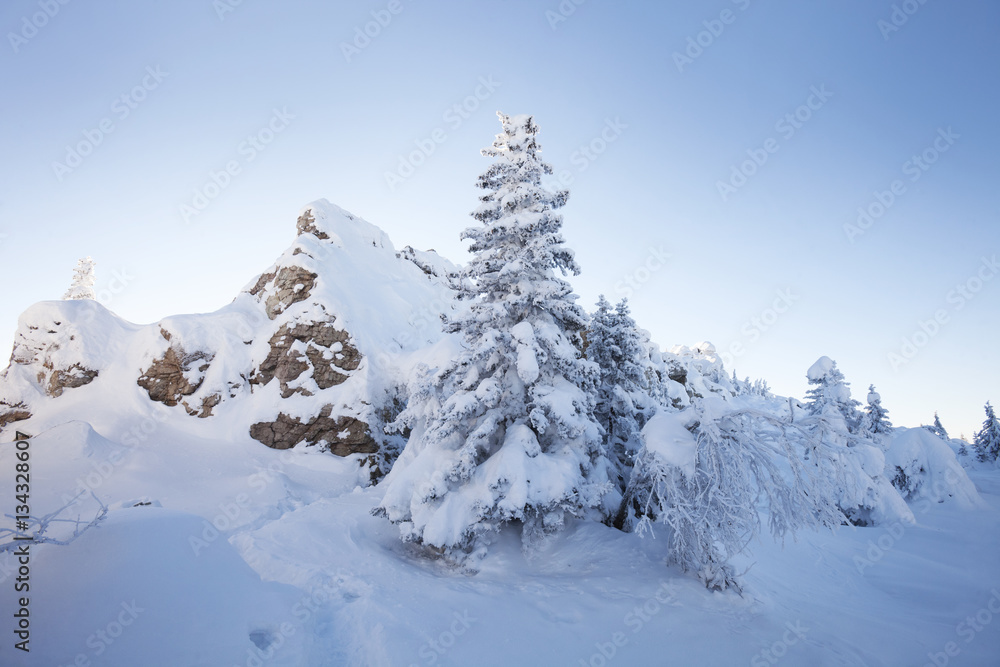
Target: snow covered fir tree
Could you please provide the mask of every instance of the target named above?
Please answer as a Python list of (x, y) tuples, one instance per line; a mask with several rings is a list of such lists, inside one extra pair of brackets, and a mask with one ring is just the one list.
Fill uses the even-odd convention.
[(604, 429), (603, 444), (604, 450), (612, 465), (611, 471), (614, 487), (605, 497), (603, 505), (619, 527), (624, 519), (622, 499), (641, 441), (640, 431), (655, 409), (655, 404), (647, 389), (648, 379), (640, 362), (643, 356), (642, 341), (634, 320), (630, 316), (627, 300), (623, 299), (614, 307), (601, 295), (586, 334), (585, 356), (600, 367), (595, 410), (596, 419)]
[(465, 346), (452, 364), (434, 371), (416, 391), (397, 422), (412, 430), (406, 449), (385, 481), (385, 496), (377, 511), (399, 525), (403, 537), (459, 559), (472, 552), (481, 557), (491, 535), (507, 522), (520, 522), (526, 548), (537, 538), (561, 528), (568, 517), (582, 517), (598, 511), (609, 484), (609, 463), (601, 448), (602, 430), (593, 412), (600, 367), (582, 357), (582, 334), (587, 324), (587, 314), (578, 306), (570, 284), (555, 274), (580, 272), (560, 233), (562, 218), (556, 211), (566, 203), (567, 191), (549, 192), (540, 182), (552, 169), (539, 158), (538, 127), (531, 116), (499, 115), (504, 130), (483, 154), (497, 159), (476, 183), (485, 193), (472, 216), (483, 225), (464, 230), (472, 257), (463, 273), (470, 283), (460, 295), (469, 309), (448, 321), (447, 330), (461, 334)]
[(892, 434), (892, 425), (888, 418), (888, 410), (881, 405), (881, 396), (875, 390), (874, 385), (870, 385), (864, 414), (861, 420), (860, 432), (877, 443), (881, 443), (883, 437)]
[(87, 256), (79, 260), (75, 268), (71, 285), (62, 298), (68, 300), (75, 299), (96, 299), (94, 288), (96, 280), (95, 273), (96, 262), (91, 257)]
[[(462, 267), (434, 252), (395, 247), (383, 230), (325, 200), (312, 201), (288, 221), (295, 240), (217, 312), (171, 316), (145, 326), (125, 321), (94, 298), (94, 260), (81, 259), (65, 298), (32, 305), (19, 320), (10, 364), (0, 379), (0, 467), (23, 463), (9, 441), (29, 435), (37, 477), (29, 520), (46, 584), (38, 586), (39, 664), (71, 664), (93, 629), (91, 619), (118, 618), (123, 600), (139, 600), (151, 610), (106, 650), (118, 664), (221, 664), (415, 664), (608, 664), (776, 664), (777, 650), (802, 652), (786, 664), (827, 664), (831, 645), (852, 664), (917, 664), (955, 634), (940, 609), (978, 609), (999, 542), (995, 495), (1000, 428), (990, 402), (971, 457), (940, 423), (913, 429), (893, 424), (873, 383), (862, 406), (833, 358), (822, 356), (799, 376), (805, 399), (777, 395), (764, 378), (741, 380), (710, 342), (664, 348), (632, 317), (639, 301), (599, 299), (588, 314), (570, 281), (582, 271), (562, 234), (567, 191), (548, 189), (535, 118), (500, 114), (501, 131), (483, 154), (493, 161), (477, 180), (476, 224), (461, 232), (470, 254)], [(923, 608), (932, 620), (881, 654), (882, 633), (913, 624), (914, 577), (928, 574), (917, 589), (938, 586)], [(10, 522), (0, 525), (0, 573), (23, 533)], [(791, 614), (805, 618), (810, 640), (791, 644), (789, 620)], [(175, 637), (197, 637), (211, 618), (211, 640), (188, 645)], [(856, 652), (853, 637), (867, 632), (876, 637)], [(149, 577), (150, 564), (183, 577)], [(157, 639), (141, 639), (155, 612)], [(669, 308), (673, 286), (652, 297)], [(996, 654), (983, 632), (980, 655)], [(919, 636), (942, 626), (929, 644)], [(3, 596), (0, 613), (14, 614)]]
[(1000, 424), (997, 420), (993, 406), (987, 401), (985, 408), (986, 418), (981, 429), (977, 432), (973, 443), (979, 460), (985, 462), (997, 462), (1000, 458)]

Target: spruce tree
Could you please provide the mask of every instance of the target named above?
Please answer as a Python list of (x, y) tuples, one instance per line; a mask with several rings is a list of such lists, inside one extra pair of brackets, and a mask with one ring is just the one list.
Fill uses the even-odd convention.
[(504, 130), (483, 154), (497, 160), (476, 182), (485, 192), (472, 216), (482, 224), (465, 230), (461, 238), (470, 240), (473, 257), (465, 269), (466, 284), (461, 294), (471, 307), (446, 324), (450, 331), (461, 333), (465, 343), (459, 356), (434, 372), (418, 390), (396, 423), (412, 429), (406, 448), (386, 480), (386, 494), (376, 512), (400, 526), (402, 537), (460, 561), (471, 553), (481, 557), (491, 534), (507, 523), (520, 523), (525, 548), (539, 535), (559, 529), (568, 516), (601, 515), (596, 508), (609, 487), (608, 462), (601, 454), (601, 429), (593, 414), (599, 366), (581, 357), (582, 335), (588, 321), (571, 286), (555, 272), (577, 274), (579, 269), (560, 233), (562, 218), (556, 211), (566, 203), (568, 191), (551, 192), (541, 185), (542, 177), (553, 170), (539, 158), (538, 127), (531, 116), (499, 115)]
[(884, 436), (893, 432), (893, 427), (888, 418), (888, 410), (881, 405), (881, 397), (875, 390), (874, 385), (870, 385), (865, 412), (861, 420), (860, 433), (874, 441), (880, 443)]
[(63, 300), (86, 299), (96, 299), (96, 295), (94, 290), (95, 280), (95, 270), (96, 262), (88, 256), (79, 260), (74, 271), (73, 280), (70, 287), (63, 296)]
[(644, 352), (641, 336), (629, 311), (627, 300), (620, 301), (613, 310), (609, 302), (601, 295), (587, 332), (586, 357), (601, 367), (595, 409), (595, 416), (604, 429), (604, 449), (612, 465), (612, 480), (617, 486), (617, 492), (609, 494), (605, 501), (616, 512), (633, 466), (634, 457), (641, 445), (640, 432), (654, 403), (645, 388), (646, 378), (640, 359)]
[(986, 416), (982, 429), (975, 435), (974, 446), (980, 461), (988, 462), (997, 461), (1000, 456), (1000, 423), (998, 423), (993, 407), (988, 401), (985, 406)]
[(821, 415), (831, 418), (841, 417), (848, 432), (854, 434), (860, 429), (862, 415), (858, 408), (860, 402), (852, 398), (848, 383), (834, 361), (824, 355), (808, 370), (807, 379), (812, 388), (807, 391), (807, 401), (806, 405), (808, 413), (815, 416)]
[(934, 422), (932, 428), (936, 435), (948, 441), (949, 436), (946, 430), (941, 423), (937, 412), (935, 412), (934, 417)]

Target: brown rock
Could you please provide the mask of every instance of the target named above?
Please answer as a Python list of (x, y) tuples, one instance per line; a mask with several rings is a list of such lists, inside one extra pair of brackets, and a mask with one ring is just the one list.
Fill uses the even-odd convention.
[(8, 425), (15, 422), (29, 419), (32, 415), (25, 404), (20, 401), (13, 404), (9, 404), (0, 400), (0, 410), (7, 408), (7, 410), (0, 413), (0, 431)]
[[(336, 328), (332, 321), (304, 324), (282, 325), (269, 341), (270, 351), (251, 380), (251, 384), (265, 385), (273, 379), (279, 380), (283, 399), (297, 393), (309, 393), (300, 387), (292, 388), (288, 385), (303, 373), (311, 370), (310, 374), (321, 390), (340, 384), (346, 380), (349, 372), (358, 368), (362, 357), (359, 351), (351, 344), (348, 332)], [(298, 349), (292, 349), (297, 340), (305, 344), (305, 353)]]
[[(44, 389), (50, 397), (59, 397), (66, 388), (76, 388), (91, 383), (98, 375), (98, 371), (85, 368), (78, 363), (72, 364), (68, 369), (54, 369), (49, 361), (42, 365), (51, 371)], [(38, 377), (39, 383), (43, 382), (45, 375), (43, 371)]]
[(265, 310), (269, 318), (273, 320), (290, 306), (309, 297), (314, 286), (317, 274), (298, 266), (293, 265), (282, 267), (275, 273), (267, 273), (260, 276), (255, 284), (249, 291), (250, 295), (258, 296), (266, 293), (265, 304)]
[[(201, 386), (204, 375), (214, 355), (200, 351), (186, 353), (181, 347), (171, 346), (161, 359), (156, 359), (137, 381), (138, 385), (146, 390), (152, 400), (161, 402), (168, 406), (175, 406), (181, 402), (181, 398), (192, 394)], [(198, 366), (199, 378), (192, 385), (184, 375), (189, 372), (196, 362), (205, 362)], [(211, 413), (211, 406), (205, 416)]]
[(307, 423), (280, 412), (275, 422), (257, 422), (250, 427), (250, 436), (271, 448), (280, 449), (288, 449), (303, 441), (313, 444), (322, 442), (326, 444), (330, 452), (339, 456), (346, 456), (353, 453), (375, 453), (379, 448), (370, 435), (368, 425), (357, 418), (346, 416), (331, 418), (332, 406), (328, 405), (323, 407), (320, 413), (312, 418)]
[(330, 238), (326, 233), (316, 228), (315, 220), (310, 209), (298, 218), (296, 226), (298, 234), (311, 234), (317, 238), (324, 240)]
[(186, 401), (181, 401), (181, 403), (189, 415), (196, 416), (200, 418), (206, 418), (213, 415), (213, 408), (221, 402), (221, 396), (218, 392), (202, 398), (200, 410), (191, 408)]

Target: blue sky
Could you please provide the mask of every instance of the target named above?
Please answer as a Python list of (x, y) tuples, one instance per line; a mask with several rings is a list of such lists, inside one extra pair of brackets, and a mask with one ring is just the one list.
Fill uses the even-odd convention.
[[(101, 3), (11, 0), (0, 9), (3, 124), (0, 133), (0, 276), (8, 287), (0, 307), (0, 347), (9, 350), (18, 314), (33, 302), (62, 296), (77, 258), (89, 254), (98, 261), (98, 287), (112, 311), (143, 324), (174, 313), (211, 311), (225, 304), (291, 242), (298, 208), (322, 196), (384, 228), (398, 247), (434, 248), (461, 263), (466, 249), (459, 236), (476, 204), (475, 178), (490, 162), (479, 154), (500, 128), (494, 112), (534, 114), (545, 154), (571, 192), (563, 230), (584, 271), (573, 282), (588, 309), (602, 292), (613, 301), (630, 294), (634, 316), (664, 347), (712, 340), (742, 376), (765, 377), (779, 394), (804, 395), (806, 369), (822, 354), (836, 359), (860, 399), (874, 382), (897, 425), (927, 423), (936, 409), (955, 436), (979, 427), (985, 400), (999, 401), (997, 334), (1000, 329), (1000, 280), (991, 259), (1000, 251), (999, 131), (1000, 5), (985, 1), (767, 3), (751, 0), (692, 3), (532, 2), (269, 2), (254, 0)], [(419, 147), (412, 175), (386, 179)]]

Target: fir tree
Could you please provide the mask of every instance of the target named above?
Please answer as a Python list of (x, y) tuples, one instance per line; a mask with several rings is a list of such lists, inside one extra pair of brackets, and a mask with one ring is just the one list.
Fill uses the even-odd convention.
[(70, 287), (63, 296), (63, 300), (86, 299), (96, 299), (96, 295), (94, 290), (95, 280), (95, 270), (96, 262), (89, 256), (79, 260), (75, 269), (72, 283)]
[(612, 464), (612, 481), (617, 482), (617, 493), (609, 493), (605, 500), (607, 506), (616, 512), (632, 469), (634, 457), (640, 446), (640, 431), (646, 420), (653, 403), (645, 388), (646, 377), (640, 359), (644, 353), (641, 336), (629, 312), (627, 300), (623, 299), (613, 310), (609, 302), (601, 295), (587, 332), (586, 357), (601, 367), (594, 415), (605, 430), (604, 445), (606, 454)]
[(941, 423), (937, 412), (935, 412), (934, 417), (934, 422), (931, 428), (935, 434), (943, 439), (948, 440), (950, 439), (948, 434), (946, 430)]
[(881, 397), (875, 390), (874, 385), (870, 385), (865, 412), (861, 420), (860, 433), (881, 444), (883, 436), (893, 433), (893, 427), (887, 416), (889, 411), (881, 405)]
[(974, 442), (974, 447), (980, 461), (989, 462), (997, 461), (1000, 456), (1000, 423), (998, 423), (993, 407), (988, 401), (985, 406), (986, 416), (982, 429), (975, 435)]
[(415, 393), (396, 424), (413, 429), (404, 452), (385, 481), (386, 493), (376, 512), (399, 525), (404, 540), (413, 541), (460, 561), (470, 553), (481, 556), (491, 533), (507, 522), (519, 522), (526, 549), (537, 536), (559, 529), (567, 516), (600, 515), (596, 508), (609, 488), (608, 462), (601, 454), (601, 428), (592, 414), (600, 367), (581, 357), (582, 335), (588, 321), (568, 283), (554, 273), (579, 273), (572, 251), (565, 247), (560, 232), (562, 218), (555, 211), (566, 203), (568, 191), (549, 192), (540, 181), (553, 170), (539, 158), (538, 128), (531, 116), (499, 116), (504, 130), (483, 154), (497, 160), (478, 180), (477, 186), (486, 191), (472, 216), (483, 224), (463, 231), (462, 238), (470, 240), (473, 257), (465, 269), (466, 284), (460, 296), (472, 303), (465, 313), (448, 322), (448, 330), (462, 333), (465, 345), (458, 357), (431, 375)]
[(807, 374), (808, 383), (814, 387), (806, 392), (807, 400), (806, 407), (809, 414), (815, 416), (822, 415), (828, 418), (841, 418), (849, 434), (857, 433), (861, 423), (861, 413), (858, 409), (861, 403), (852, 398), (848, 383), (834, 361), (824, 355), (809, 370)]

